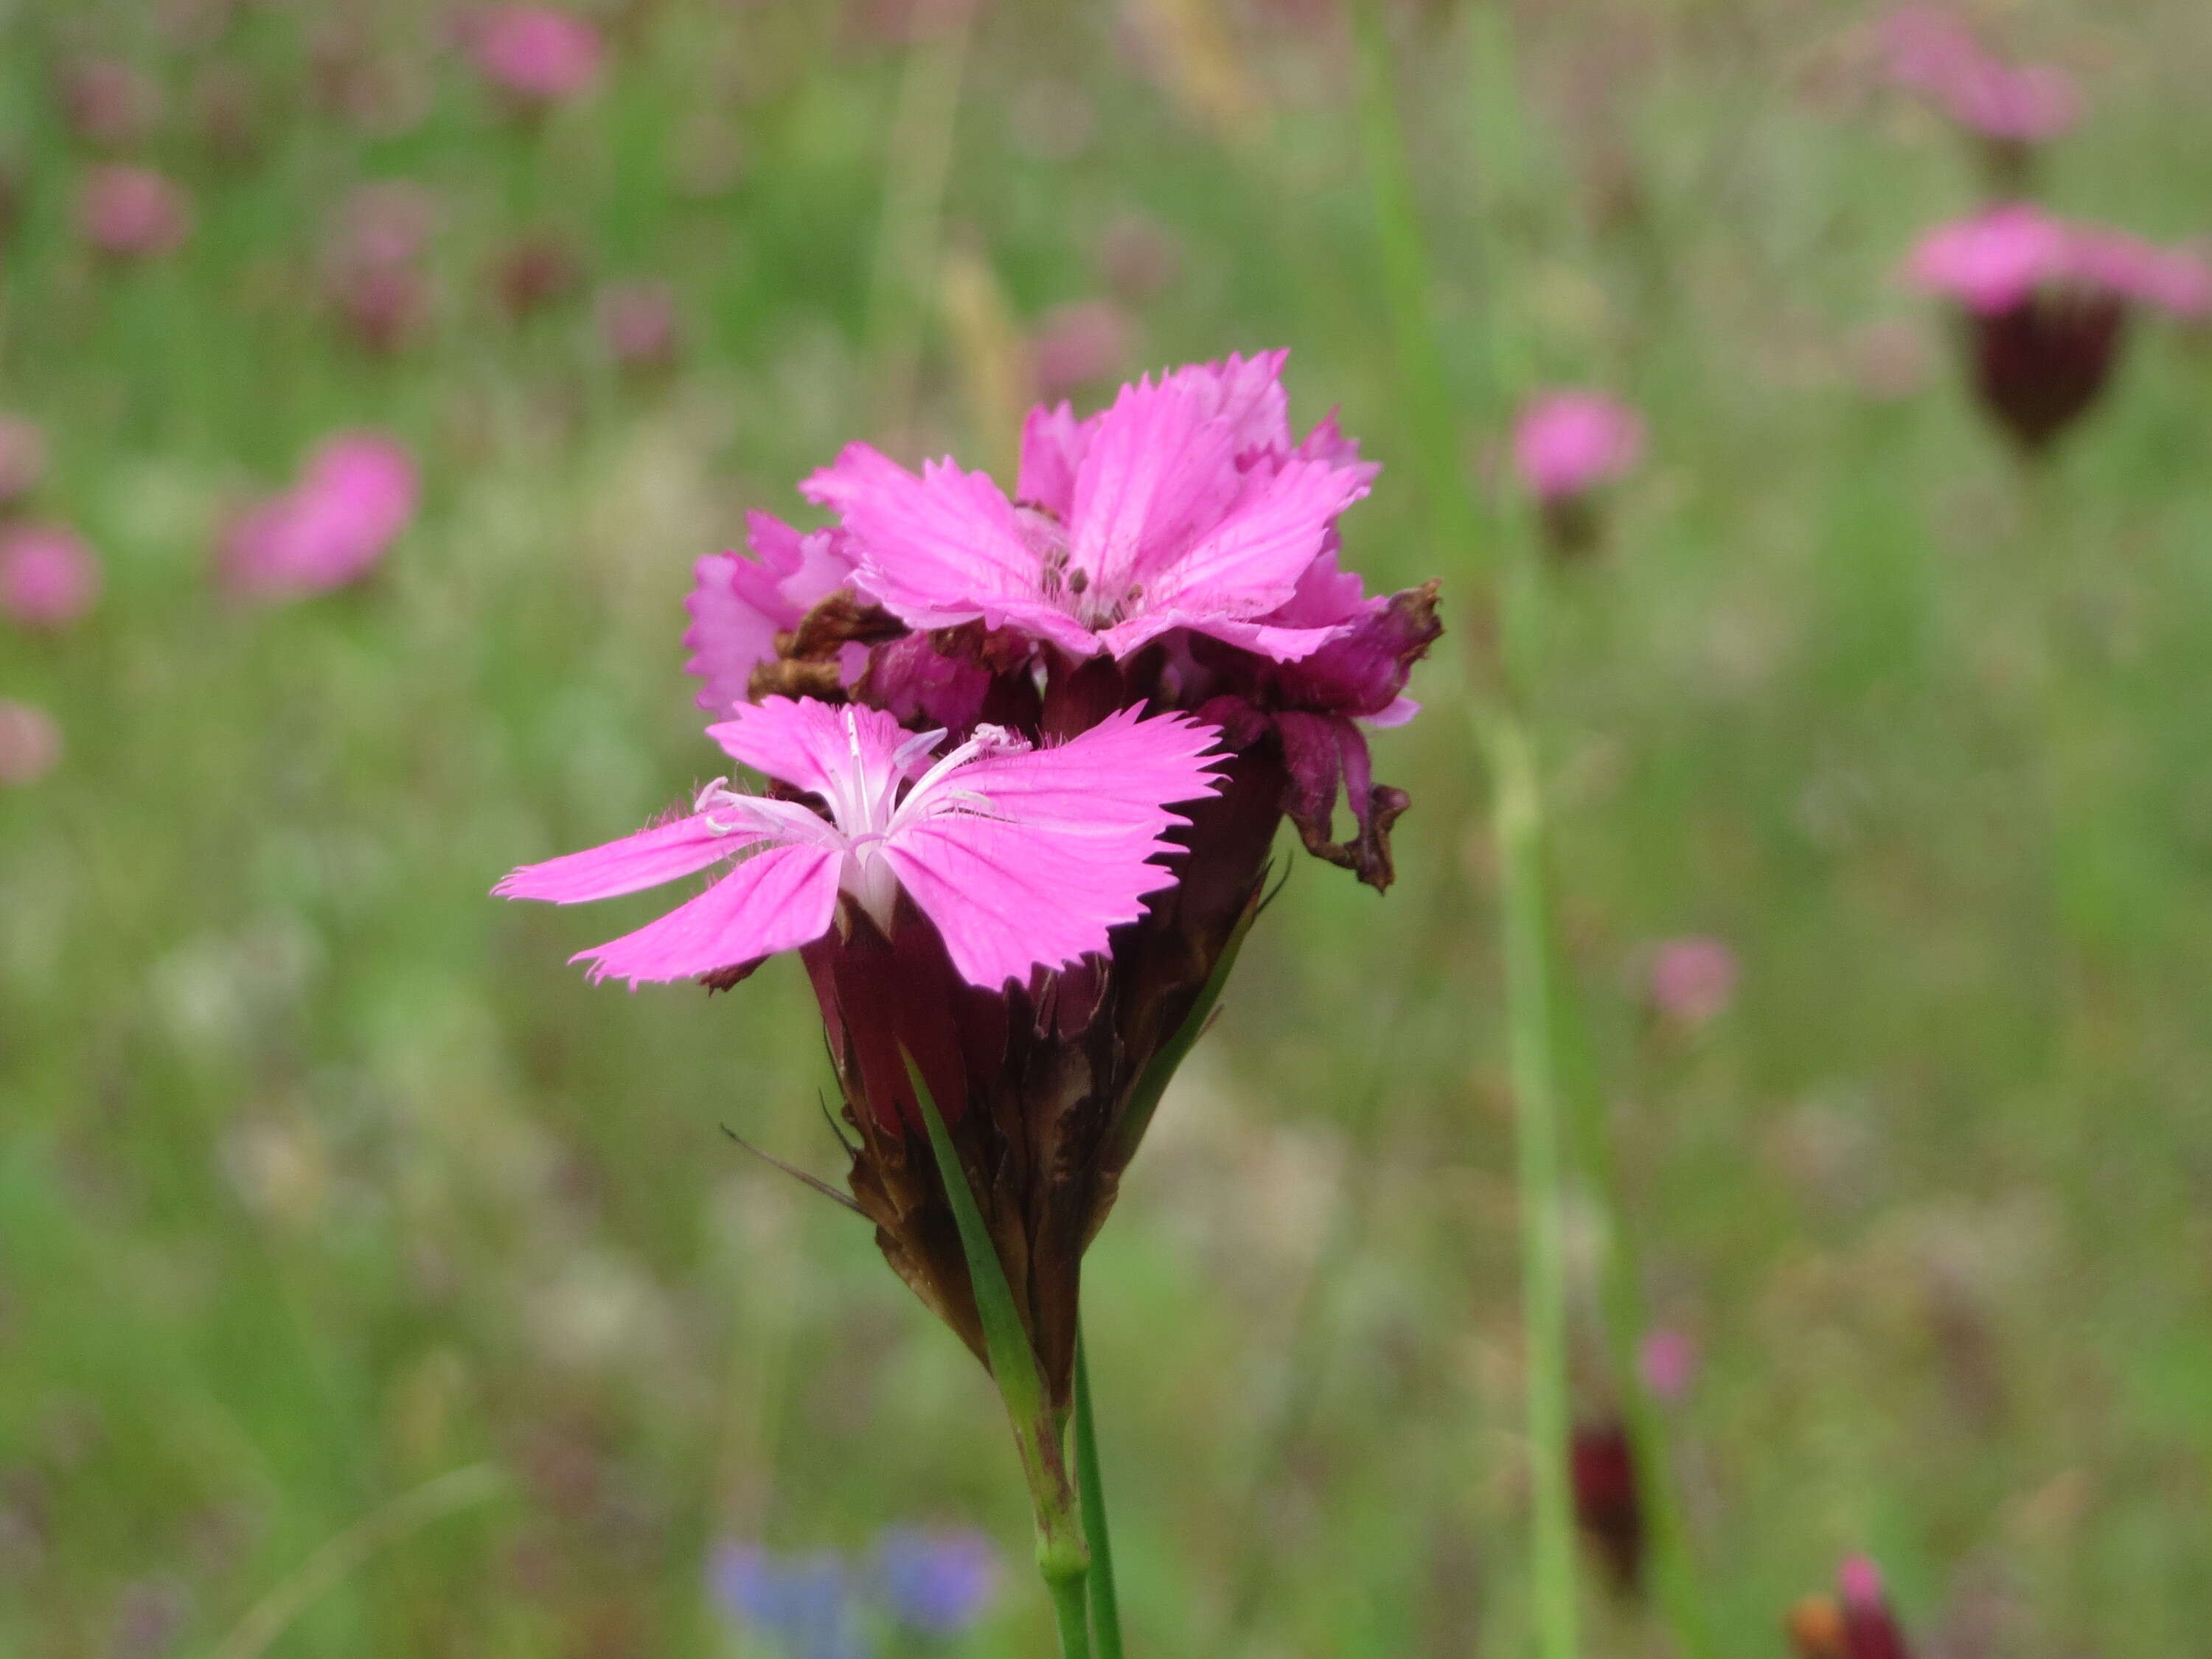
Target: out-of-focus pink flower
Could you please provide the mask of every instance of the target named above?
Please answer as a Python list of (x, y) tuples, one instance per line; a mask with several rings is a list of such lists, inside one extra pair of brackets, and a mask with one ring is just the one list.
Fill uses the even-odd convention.
[(1968, 315), (1976, 391), (1987, 410), (2026, 452), (2038, 452), (2093, 405), (2111, 375), (2130, 307), (2148, 305), (2192, 323), (2212, 313), (2212, 269), (2195, 249), (2163, 248), (2124, 233), (2057, 218), (2028, 204), (2011, 204), (1936, 228), (1920, 239), (1903, 268), (1907, 283), (1956, 301)]
[(1910, 1659), (1910, 1649), (1887, 1602), (1881, 1574), (1873, 1561), (1864, 1555), (1851, 1555), (1842, 1563), (1836, 1577), (1842, 1605), (1845, 1659)]
[(1127, 313), (1109, 301), (1092, 301), (1061, 306), (1048, 311), (1041, 319), (1032, 342), (1033, 368), (1039, 394), (1048, 399), (1060, 398), (1117, 369), (1128, 353), (1133, 330)]
[(1638, 1368), (1645, 1387), (1658, 1399), (1670, 1402), (1681, 1399), (1691, 1385), (1698, 1367), (1698, 1356), (1695, 1340), (1677, 1328), (1663, 1327), (1646, 1333), (1638, 1348)]
[(19, 626), (45, 631), (60, 630), (81, 617), (95, 603), (100, 586), (100, 569), (95, 557), (81, 538), (67, 528), (51, 525), (20, 524), (0, 530), (0, 611)]
[(1698, 1026), (1722, 1014), (1732, 1005), (1740, 973), (1735, 955), (1725, 943), (1712, 938), (1690, 937), (1662, 942), (1652, 953), (1647, 984), (1650, 1006), (1662, 1016), (1686, 1025)]
[(1144, 914), (1143, 896), (1176, 881), (1154, 858), (1172, 849), (1162, 833), (1188, 820), (1168, 808), (1206, 796), (1220, 783), (1207, 757), (1219, 733), (1183, 715), (1121, 711), (1058, 746), (1035, 748), (1019, 736), (988, 726), (949, 755), (930, 757), (945, 733), (908, 733), (888, 713), (864, 707), (773, 697), (744, 705), (708, 732), (735, 761), (828, 803), (827, 820), (800, 802), (738, 793), (717, 782), (701, 793), (691, 815), (607, 845), (514, 871), (494, 890), (499, 896), (577, 902), (643, 890), (746, 854), (700, 895), (646, 927), (583, 953), (594, 977), (662, 982), (697, 977), (812, 943), (829, 933), (842, 892), (889, 933), (902, 892), (936, 926), (955, 968), (969, 983), (991, 990), (1107, 949), (1109, 929)]
[(388, 436), (360, 431), (329, 439), (313, 453), (297, 485), (249, 510), (232, 526), (218, 551), (222, 574), (236, 590), (258, 598), (289, 597), (342, 586), (366, 575), (412, 520), (419, 492), (416, 469), (407, 452)]
[(674, 361), (679, 343), (675, 293), (668, 284), (659, 281), (635, 280), (608, 284), (599, 292), (595, 307), (599, 331), (611, 356), (626, 368), (642, 369), (664, 368)]
[(1098, 254), (1101, 270), (1108, 285), (1124, 300), (1140, 301), (1155, 296), (1175, 282), (1181, 267), (1181, 251), (1176, 239), (1163, 225), (1147, 215), (1132, 211), (1119, 214), (1107, 222), (1099, 240)]
[(392, 266), (411, 263), (422, 253), (437, 219), (437, 201), (424, 187), (407, 180), (385, 180), (358, 185), (346, 196), (340, 209), (331, 237), (334, 259), (347, 265)]
[(1928, 97), (1963, 128), (1997, 143), (2026, 145), (2048, 141), (2074, 125), (2080, 114), (2081, 100), (2070, 77), (2054, 65), (2010, 66), (1989, 52), (1964, 19), (1944, 6), (1915, 4), (1900, 9), (1885, 20), (1882, 33), (1891, 79)]
[(18, 416), (0, 415), (0, 508), (13, 504), (29, 492), (43, 477), (47, 461), (46, 446), (40, 428), (30, 420)]
[(0, 786), (18, 787), (36, 782), (52, 771), (61, 757), (63, 741), (59, 726), (44, 709), (21, 702), (0, 699)]
[(187, 240), (191, 228), (190, 204), (183, 191), (163, 175), (147, 167), (121, 164), (96, 167), (86, 178), (79, 193), (79, 225), (86, 240), (102, 254), (122, 259), (149, 258), (173, 252)]
[(550, 6), (519, 4), (498, 7), (475, 21), (471, 45), (475, 64), (486, 79), (502, 94), (526, 106), (547, 106), (570, 101), (591, 92), (599, 79), (605, 52), (598, 30), (585, 20)]
[(135, 66), (113, 59), (89, 58), (75, 63), (64, 74), (62, 90), (64, 111), (74, 134), (92, 144), (112, 149), (125, 149), (143, 139), (161, 118), (161, 93), (150, 77)]
[(1603, 393), (1568, 391), (1541, 395), (1526, 407), (1516, 423), (1513, 445), (1516, 466), (1524, 484), (1540, 501), (1550, 501), (1579, 495), (1631, 471), (1642, 457), (1645, 430), (1641, 416), (1619, 400)]

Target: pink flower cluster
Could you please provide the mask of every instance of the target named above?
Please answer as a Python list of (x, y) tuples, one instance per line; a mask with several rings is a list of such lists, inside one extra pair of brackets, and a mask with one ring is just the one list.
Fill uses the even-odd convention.
[(1899, 9), (1887, 19), (1881, 33), (1891, 79), (1928, 97), (1963, 129), (1999, 143), (2026, 145), (2046, 142), (2070, 128), (2079, 118), (2081, 101), (2069, 76), (2061, 68), (2045, 64), (2013, 67), (1989, 52), (1964, 18), (1942, 5), (1916, 4)]
[(218, 549), (219, 574), (234, 591), (259, 599), (285, 599), (343, 586), (365, 576), (411, 520), (417, 503), (418, 483), (416, 466), (405, 450), (390, 438), (373, 432), (356, 432), (330, 438), (313, 453), (296, 485), (253, 507), (233, 524)]
[(118, 260), (148, 259), (175, 252), (188, 240), (191, 226), (191, 205), (181, 190), (162, 174), (143, 166), (118, 163), (94, 167), (84, 179), (78, 202), (79, 225), (84, 239), (97, 252)]
[[(1056, 1397), (1065, 1399), (1073, 1352), (1077, 1264), (1150, 1114), (1138, 1088), (1258, 910), (1274, 831), (1287, 814), (1310, 849), (1381, 889), (1390, 882), (1389, 830), (1407, 798), (1374, 781), (1364, 728), (1409, 719), (1407, 677), (1437, 633), (1435, 585), (1372, 598), (1339, 564), (1339, 520), (1376, 475), (1332, 421), (1294, 436), (1281, 383), (1282, 352), (1182, 368), (1124, 387), (1109, 409), (1081, 419), (1065, 404), (1031, 412), (1012, 492), (946, 459), (913, 471), (859, 444), (800, 485), (831, 520), (809, 532), (752, 514), (749, 551), (702, 558), (685, 638), (713, 742), (763, 781), (749, 790), (718, 778), (672, 818), (610, 844), (513, 871), (497, 892), (565, 903), (613, 896), (713, 870), (706, 890), (641, 929), (580, 953), (597, 976), (732, 985), (772, 953), (798, 950), (811, 978), (859, 1147), (850, 1185), (900, 1273), (981, 1353), (981, 1335), (940, 1183), (899, 1146), (920, 1125), (909, 1058), (978, 1168), (1025, 1172), (992, 1220)], [(1340, 842), (1332, 819), (1342, 798), (1355, 823)]]

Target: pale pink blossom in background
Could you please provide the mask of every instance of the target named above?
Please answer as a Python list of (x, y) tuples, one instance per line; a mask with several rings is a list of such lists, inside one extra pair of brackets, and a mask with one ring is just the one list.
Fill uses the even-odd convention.
[(124, 149), (143, 139), (160, 120), (161, 101), (159, 88), (143, 70), (118, 60), (88, 58), (71, 65), (63, 77), (62, 97), (64, 114), (74, 134), (88, 143), (111, 149)]
[(392, 439), (374, 432), (357, 432), (328, 439), (311, 457), (297, 485), (251, 509), (230, 526), (219, 550), (220, 571), (228, 584), (241, 592), (268, 598), (289, 597), (331, 589), (357, 580), (372, 568), (412, 520), (420, 490), (416, 466), (406, 451)]
[(1060, 306), (1047, 312), (1040, 320), (1031, 343), (1032, 363), (1038, 394), (1048, 399), (1059, 398), (1118, 369), (1129, 352), (1134, 331), (1127, 314), (1110, 301), (1091, 301)]
[(324, 262), (324, 281), (331, 300), (361, 343), (372, 351), (388, 352), (398, 349), (428, 319), (430, 296), (428, 284), (418, 267), (437, 220), (437, 203), (428, 191), (405, 180), (389, 180), (358, 186), (344, 198), (331, 225)]
[(640, 369), (665, 367), (675, 360), (678, 345), (678, 313), (673, 289), (665, 282), (638, 280), (610, 283), (600, 290), (594, 306), (599, 329), (609, 354), (622, 366)]
[(1549, 501), (1577, 495), (1627, 473), (1640, 461), (1645, 442), (1643, 417), (1620, 401), (1604, 393), (1566, 391), (1541, 394), (1526, 407), (1516, 422), (1513, 443), (1515, 465), (1525, 487), (1540, 500)]
[(1155, 296), (1174, 283), (1180, 272), (1182, 259), (1180, 246), (1174, 235), (1149, 215), (1129, 210), (1109, 219), (1101, 234), (1098, 247), (1099, 265), (1106, 283), (1124, 300), (1139, 301)]
[(499, 7), (475, 20), (471, 33), (471, 56), (481, 74), (502, 94), (527, 105), (550, 105), (566, 102), (588, 94), (599, 81), (605, 51), (599, 33), (587, 21), (550, 6), (518, 4)]
[(60, 727), (43, 708), (21, 702), (0, 699), (0, 786), (18, 787), (34, 783), (50, 773), (60, 759), (63, 745)]
[(1739, 976), (1738, 963), (1731, 948), (1721, 940), (1705, 937), (1688, 937), (1662, 942), (1652, 953), (1646, 987), (1650, 1005), (1662, 1016), (1687, 1025), (1700, 1025), (1724, 1012), (1733, 1003)]
[(641, 930), (580, 953), (593, 977), (661, 982), (696, 978), (813, 943), (831, 930), (842, 895), (890, 936), (902, 893), (937, 927), (955, 969), (971, 983), (992, 990), (1108, 949), (1109, 930), (1144, 913), (1144, 896), (1175, 882), (1160, 857), (1178, 850), (1161, 836), (1186, 819), (1167, 809), (1216, 790), (1215, 729), (1177, 714), (1144, 719), (1126, 708), (1059, 745), (1035, 750), (1022, 738), (991, 726), (940, 757), (944, 731), (912, 734), (881, 709), (775, 696), (738, 707), (708, 732), (738, 763), (825, 802), (828, 817), (799, 801), (739, 793), (719, 781), (700, 793), (691, 814), (601, 847), (514, 870), (493, 890), (499, 896), (573, 903), (643, 890), (736, 860), (706, 890)]
[(13, 504), (28, 493), (44, 476), (47, 459), (46, 446), (40, 428), (30, 420), (18, 416), (0, 415), (0, 508)]
[(1961, 15), (1941, 5), (1910, 5), (1890, 15), (1882, 26), (1882, 41), (1892, 80), (1925, 95), (1960, 126), (2000, 143), (2023, 144), (2048, 141), (2073, 125), (2079, 118), (2081, 100), (2069, 76), (2054, 64), (2009, 65), (1989, 52)]
[(173, 252), (185, 242), (191, 231), (190, 204), (181, 190), (161, 173), (143, 167), (117, 164), (95, 167), (85, 177), (78, 197), (78, 222), (85, 240), (99, 252), (116, 258), (149, 258)]
[(1638, 1349), (1638, 1369), (1645, 1386), (1656, 1398), (1672, 1402), (1683, 1397), (1695, 1377), (1698, 1358), (1695, 1340), (1676, 1328), (1661, 1328), (1647, 1333)]
[(1879, 1569), (1870, 1558), (1863, 1554), (1854, 1554), (1845, 1559), (1839, 1565), (1837, 1577), (1838, 1587), (1845, 1602), (1863, 1605), (1879, 1604), (1884, 1598), (1883, 1581)]
[(437, 201), (426, 188), (407, 180), (386, 180), (358, 185), (345, 197), (339, 209), (331, 239), (334, 259), (345, 265), (390, 266), (408, 264), (422, 255), (437, 218)]
[(2010, 311), (2045, 290), (2076, 289), (2162, 308), (2185, 319), (2196, 320), (2212, 312), (2212, 266), (2193, 248), (2166, 248), (2122, 232), (2057, 218), (2031, 204), (2014, 202), (1936, 227), (1924, 234), (1905, 262), (1904, 278), (1916, 287), (1956, 300), (1972, 311), (1986, 315)]
[(0, 612), (19, 626), (43, 631), (59, 630), (79, 618), (94, 605), (100, 584), (98, 562), (82, 539), (65, 526), (20, 523), (0, 530)]

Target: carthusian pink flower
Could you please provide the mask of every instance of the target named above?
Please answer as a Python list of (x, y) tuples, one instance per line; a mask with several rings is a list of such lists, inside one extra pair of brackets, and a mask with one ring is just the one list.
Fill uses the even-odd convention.
[(147, 258), (173, 252), (186, 241), (191, 227), (189, 204), (180, 189), (160, 173), (143, 167), (117, 164), (94, 167), (85, 178), (78, 200), (79, 226), (85, 239), (97, 252), (118, 259)]
[(160, 120), (162, 103), (159, 88), (143, 71), (129, 64), (109, 58), (86, 58), (73, 64), (64, 72), (62, 86), (64, 112), (73, 133), (88, 143), (108, 149), (124, 149), (142, 141)]
[(64, 526), (27, 523), (0, 529), (0, 611), (21, 628), (56, 632), (76, 621), (92, 607), (100, 587), (100, 568), (94, 555), (80, 536)]
[(1910, 1659), (1910, 1649), (1887, 1602), (1881, 1573), (1872, 1560), (1863, 1554), (1848, 1557), (1838, 1568), (1837, 1581), (1841, 1601), (1846, 1659)]
[(2120, 232), (2057, 218), (2030, 204), (2013, 204), (1938, 227), (1922, 238), (1904, 266), (1909, 283), (1956, 301), (1966, 322), (1977, 393), (1992, 418), (2027, 453), (2039, 452), (2094, 404), (2111, 376), (2131, 310), (2147, 306), (2191, 322), (2212, 313), (2212, 269), (2194, 250), (2163, 248)]
[(640, 931), (582, 953), (596, 976), (663, 981), (705, 976), (815, 942), (830, 932), (842, 897), (890, 939), (896, 933), (901, 895), (935, 927), (958, 973), (990, 991), (1106, 951), (1108, 930), (1142, 914), (1141, 896), (1174, 881), (1157, 857), (1175, 850), (1161, 834), (1183, 819), (1166, 809), (1218, 787), (1206, 757), (1217, 734), (1182, 715), (1144, 720), (1127, 709), (1059, 745), (1042, 748), (990, 726), (939, 758), (943, 732), (909, 733), (882, 711), (772, 696), (708, 729), (728, 755), (771, 781), (824, 801), (826, 816), (801, 803), (709, 786), (687, 817), (606, 846), (515, 871), (495, 890), (501, 896), (572, 902), (641, 890), (731, 860), (739, 860), (702, 894)]
[[(1279, 356), (1270, 356), (1127, 386), (1110, 410), (1079, 422), (1066, 406), (1034, 411), (1024, 431), (1021, 473), (1013, 501), (984, 474), (964, 472), (948, 459), (913, 475), (866, 445), (857, 444), (801, 487), (809, 498), (837, 512), (854, 540), (859, 586), (912, 628), (933, 629), (981, 620), (988, 629), (1017, 628), (1079, 660), (1103, 653), (1123, 660), (1167, 634), (1188, 629), (1285, 661), (1309, 655), (1335, 635), (1333, 628), (1282, 626), (1268, 619), (1296, 595), (1300, 580), (1319, 556), (1337, 515), (1366, 494), (1372, 471), (1329, 454), (1283, 454), (1267, 449), (1268, 429), (1280, 422)], [(1247, 452), (1263, 459), (1240, 469)]]
[(1118, 368), (1129, 348), (1133, 326), (1126, 313), (1110, 301), (1091, 301), (1055, 307), (1041, 319), (1030, 347), (1037, 391), (1047, 398), (1059, 398)]
[(1883, 38), (1891, 79), (1922, 94), (1944, 112), (1957, 125), (1985, 143), (1994, 178), (2008, 186), (2017, 185), (2032, 148), (2057, 137), (2077, 123), (2081, 107), (2078, 92), (2065, 70), (2050, 64), (2011, 65), (1989, 52), (1964, 18), (1942, 5), (1913, 4), (1894, 11), (1884, 23)]
[(598, 31), (586, 20), (548, 5), (512, 4), (497, 7), (475, 21), (471, 42), (472, 58), (479, 71), (498, 91), (522, 106), (545, 106), (573, 100), (591, 92), (599, 76), (605, 50)]
[(1553, 553), (1567, 556), (1586, 551), (1595, 540), (1598, 525), (1591, 498), (1597, 489), (1631, 472), (1642, 458), (1645, 430), (1641, 416), (1620, 400), (1601, 392), (1561, 391), (1540, 394), (1524, 408), (1515, 424), (1512, 454), (1520, 481), (1538, 503), (1547, 545)]
[[(581, 953), (598, 976), (733, 986), (769, 954), (796, 949), (814, 988), (852, 1132), (850, 1191), (901, 1276), (981, 1356), (982, 1330), (938, 1166), (914, 1146), (919, 1120), (907, 1059), (927, 1082), (963, 1161), (995, 1174), (984, 1220), (1000, 1247), (1054, 1403), (1069, 1401), (1080, 1261), (1143, 1134), (1176, 1036), (1199, 1018), (1265, 894), (1270, 848), (1286, 815), (1310, 850), (1381, 890), (1391, 882), (1389, 832), (1407, 797), (1374, 780), (1366, 732), (1412, 717), (1407, 677), (1437, 633), (1435, 585), (1372, 597), (1340, 566), (1338, 517), (1376, 476), (1331, 420), (1294, 439), (1277, 354), (1184, 368), (1126, 388), (1106, 411), (1080, 419), (1065, 404), (1030, 416), (1013, 493), (946, 461), (915, 475), (859, 445), (802, 487), (834, 520), (808, 532), (755, 513), (746, 549), (700, 560), (685, 640), (715, 741), (766, 781), (758, 793), (713, 784), (673, 819), (611, 845), (514, 872), (501, 893), (573, 902), (719, 871), (706, 891), (641, 930)], [(1355, 822), (1340, 842), (1332, 817), (1343, 800)]]
[(22, 787), (36, 782), (51, 772), (60, 759), (63, 744), (59, 727), (44, 709), (18, 701), (0, 699), (0, 787)]
[(1679, 1400), (1687, 1392), (1698, 1369), (1698, 1349), (1694, 1340), (1686, 1332), (1670, 1326), (1648, 1331), (1638, 1347), (1638, 1369), (1644, 1385), (1657, 1399), (1670, 1402)]
[(419, 265), (437, 216), (436, 203), (428, 191), (408, 181), (389, 180), (358, 186), (342, 203), (326, 246), (323, 276), (327, 294), (358, 341), (371, 351), (381, 354), (397, 350), (423, 325), (429, 310), (429, 289)]
[(222, 575), (241, 592), (264, 598), (292, 597), (345, 586), (366, 574), (412, 520), (418, 495), (417, 471), (407, 452), (392, 439), (371, 431), (334, 436), (318, 447), (293, 488), (254, 507), (231, 527), (219, 552)]
[(1632, 1443), (1623, 1422), (1616, 1417), (1577, 1427), (1571, 1439), (1570, 1469), (1576, 1519), (1584, 1537), (1605, 1562), (1615, 1589), (1628, 1595), (1641, 1589), (1646, 1542), (1646, 1530)]
[(0, 509), (10, 506), (29, 493), (44, 476), (48, 458), (42, 432), (36, 423), (22, 416), (0, 414)]
[(1740, 973), (1734, 951), (1723, 941), (1711, 938), (1692, 937), (1664, 941), (1654, 950), (1649, 968), (1648, 994), (1651, 1009), (1666, 1018), (1686, 1026), (1700, 1026), (1726, 1012), (1733, 1001)]
[(676, 301), (673, 290), (664, 282), (635, 280), (611, 283), (602, 289), (594, 305), (599, 329), (609, 355), (619, 364), (632, 370), (663, 369), (675, 361), (679, 343)]

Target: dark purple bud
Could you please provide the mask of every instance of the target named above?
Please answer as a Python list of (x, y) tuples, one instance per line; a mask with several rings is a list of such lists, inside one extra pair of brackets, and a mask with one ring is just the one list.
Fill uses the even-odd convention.
[(1633, 1450), (1625, 1426), (1617, 1419), (1577, 1428), (1571, 1441), (1571, 1469), (1577, 1520), (1586, 1536), (1605, 1560), (1617, 1588), (1631, 1594), (1641, 1589), (1645, 1535)]

